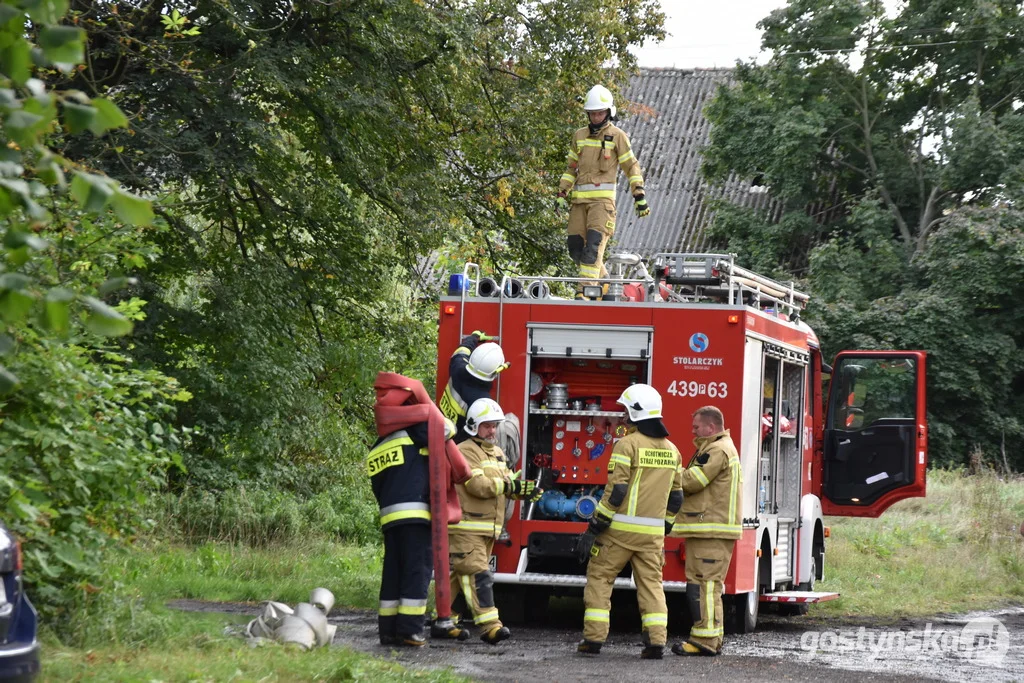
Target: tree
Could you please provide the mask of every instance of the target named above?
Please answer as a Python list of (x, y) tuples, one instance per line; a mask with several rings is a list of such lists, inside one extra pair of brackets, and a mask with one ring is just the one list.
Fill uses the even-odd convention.
[[(713, 230), (733, 248), (755, 258), (757, 266), (806, 276), (816, 299), (808, 315), (829, 348), (902, 346), (931, 350), (930, 403), (933, 414), (933, 459), (938, 462), (965, 461), (971, 443), (997, 453), (1006, 434), (1020, 434), (1013, 410), (1020, 396), (1018, 349), (1024, 338), (1003, 316), (988, 322), (987, 309), (978, 310), (978, 286), (1010, 298), (1016, 286), (1009, 274), (1018, 229), (1014, 212), (1023, 194), (1024, 100), (1024, 11), (1016, 1), (904, 1), (893, 15), (875, 0), (794, 0), (762, 21), (763, 46), (773, 54), (765, 64), (738, 64), (735, 86), (722, 88), (706, 111), (714, 126), (703, 169), (713, 181), (734, 171), (762, 181), (783, 204), (787, 217), (776, 227), (754, 212), (727, 206)], [(968, 434), (959, 426), (965, 418), (975, 427)], [(958, 330), (970, 330), (972, 349)], [(963, 358), (977, 358), (979, 365), (966, 367)], [(983, 254), (985, 267), (969, 268)]]
[[(68, 76), (65, 86), (118, 97), (132, 128), (108, 141), (70, 139), (62, 153), (125, 172), (133, 187), (165, 197), (156, 210), (172, 229), (153, 237), (162, 255), (137, 290), (128, 291), (153, 302), (137, 338), (135, 357), (178, 377), (197, 397), (180, 415), (184, 425), (198, 427), (189, 472), (228, 486), (246, 472), (271, 470), (304, 450), (311, 424), (338, 419), (354, 425), (346, 457), (356, 457), (369, 422), (370, 381), (364, 369), (386, 368), (424, 373), (432, 364), (433, 312), (418, 306), (421, 295), (404, 286), (418, 258), (432, 250), (485, 250), (500, 266), (551, 264), (551, 254), (561, 254), (562, 229), (548, 208), (569, 127), (580, 118), (575, 100), (595, 81), (621, 78), (634, 62), (627, 46), (660, 34), (662, 15), (653, 0), (564, 0), (526, 5), (505, 0), (358, 3), (200, 2), (191, 5), (115, 4), (79, 1), (72, 4), (74, 20), (88, 32), (89, 67)], [(254, 453), (260, 465), (244, 463)], [(359, 391), (338, 386), (352, 381)]]

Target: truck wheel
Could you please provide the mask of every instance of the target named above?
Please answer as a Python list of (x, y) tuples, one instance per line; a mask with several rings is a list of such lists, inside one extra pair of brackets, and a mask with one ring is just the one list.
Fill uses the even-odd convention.
[(751, 592), (732, 596), (731, 625), (732, 632), (741, 634), (752, 633), (756, 627), (760, 602), (759, 561), (755, 566), (755, 590)]

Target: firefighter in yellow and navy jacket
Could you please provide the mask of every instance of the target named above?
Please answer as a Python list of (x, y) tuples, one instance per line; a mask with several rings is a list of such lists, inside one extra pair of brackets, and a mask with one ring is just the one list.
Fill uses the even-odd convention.
[(450, 358), (449, 367), (449, 380), (438, 404), (443, 415), (456, 425), (456, 443), (461, 443), (470, 437), (465, 429), (467, 409), (478, 399), (490, 397), (492, 384), (499, 374), (509, 367), (502, 350), (498, 344), (491, 341), (492, 337), (481, 331), (475, 331), (470, 335), (464, 337)]
[[(650, 210), (646, 200), (641, 167), (631, 148), (628, 135), (612, 123), (616, 113), (611, 92), (602, 85), (595, 85), (587, 94), (584, 104), (590, 123), (574, 133), (567, 159), (567, 170), (561, 177), (556, 202), (556, 214), (568, 211), (568, 229), (567, 246), (570, 257), (578, 265), (580, 278), (606, 277), (603, 257), (609, 238), (614, 234), (616, 217), (615, 197), (618, 171), (622, 170), (628, 181), (637, 217), (649, 216)], [(581, 289), (576, 299), (585, 298)]]
[(590, 556), (584, 593), (585, 609), (583, 637), (576, 650), (586, 654), (599, 654), (608, 633), (613, 582), (627, 562), (631, 562), (642, 620), (643, 659), (661, 659), (667, 638), (667, 607), (663, 588), (664, 538), (682, 502), (680, 454), (675, 445), (667, 439), (668, 433), (662, 421), (662, 398), (654, 388), (645, 384), (635, 384), (625, 390), (617, 402), (626, 406), (630, 422), (637, 428), (615, 444), (608, 467), (608, 481), (594, 516), (578, 547), (581, 561)]
[(723, 585), (731, 560), (736, 540), (742, 536), (741, 508), (742, 477), (739, 456), (728, 430), (724, 429), (723, 413), (715, 406), (704, 406), (694, 413), (692, 426), (696, 451), (683, 473), (682, 483), (685, 498), (671, 535), (685, 537), (685, 570), (687, 585), (686, 596), (694, 623), (688, 640), (672, 646), (672, 651), (679, 655), (715, 655), (721, 653), (724, 631), (722, 599)]
[(474, 402), (467, 411), (465, 430), (471, 438), (459, 446), (471, 470), (472, 478), (457, 487), (463, 512), (462, 519), (458, 524), (449, 524), (449, 546), (451, 562), (451, 591), (453, 602), (461, 591), (473, 614), (474, 622), (481, 631), (480, 639), (489, 644), (496, 644), (510, 637), (509, 629), (501, 624), (494, 599), (492, 574), (488, 566), (494, 541), (503, 529), (507, 497), (534, 500), (541, 494), (533, 481), (522, 480), (508, 470), (502, 450), (493, 443), (498, 423), (505, 419), (503, 411), (495, 401), (485, 397)]

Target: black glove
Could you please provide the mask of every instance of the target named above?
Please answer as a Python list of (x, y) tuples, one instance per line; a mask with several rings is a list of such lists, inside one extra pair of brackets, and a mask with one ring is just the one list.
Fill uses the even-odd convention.
[(650, 209), (643, 193), (634, 194), (634, 208), (637, 217), (645, 217), (650, 214)]
[(589, 560), (593, 546), (596, 540), (596, 535), (589, 529), (578, 537), (575, 550), (577, 559), (580, 564), (586, 564)]
[(508, 482), (507, 490), (510, 496), (514, 498), (530, 501), (535, 501), (540, 498), (542, 492), (533, 480), (524, 480), (516, 478)]
[(601, 534), (610, 527), (611, 520), (607, 518), (595, 513), (589, 521), (588, 528), (588, 533), (592, 533), (596, 536)]

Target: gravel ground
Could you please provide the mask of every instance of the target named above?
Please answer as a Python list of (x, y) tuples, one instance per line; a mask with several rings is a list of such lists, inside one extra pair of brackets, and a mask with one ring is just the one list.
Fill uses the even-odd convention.
[[(446, 667), (476, 680), (501, 682), (526, 681), (634, 681), (640, 677), (662, 681), (682, 681), (697, 678), (719, 681), (820, 681), (826, 677), (830, 683), (844, 683), (864, 680), (887, 681), (1024, 681), (1024, 607), (963, 615), (940, 615), (928, 619), (887, 621), (865, 618), (834, 620), (809, 616), (785, 617), (762, 613), (755, 634), (727, 636), (724, 656), (709, 658), (678, 657), (667, 652), (664, 661), (639, 660), (640, 639), (629, 623), (636, 614), (613, 620), (612, 631), (600, 657), (575, 654), (582, 618), (581, 601), (555, 600), (544, 624), (514, 627), (512, 639), (494, 647), (473, 639), (466, 642), (432, 641), (424, 649), (386, 648), (378, 644), (375, 612), (362, 610), (332, 610), (329, 621), (339, 626), (333, 643), (398, 661), (409, 667)], [(258, 605), (181, 600), (170, 603), (169, 607), (190, 611), (211, 611), (256, 616)], [(987, 647), (973, 660), (956, 649), (970, 640), (962, 635), (965, 629), (993, 634), (992, 640), (971, 640)], [(678, 641), (684, 634), (670, 631), (670, 643)]]

